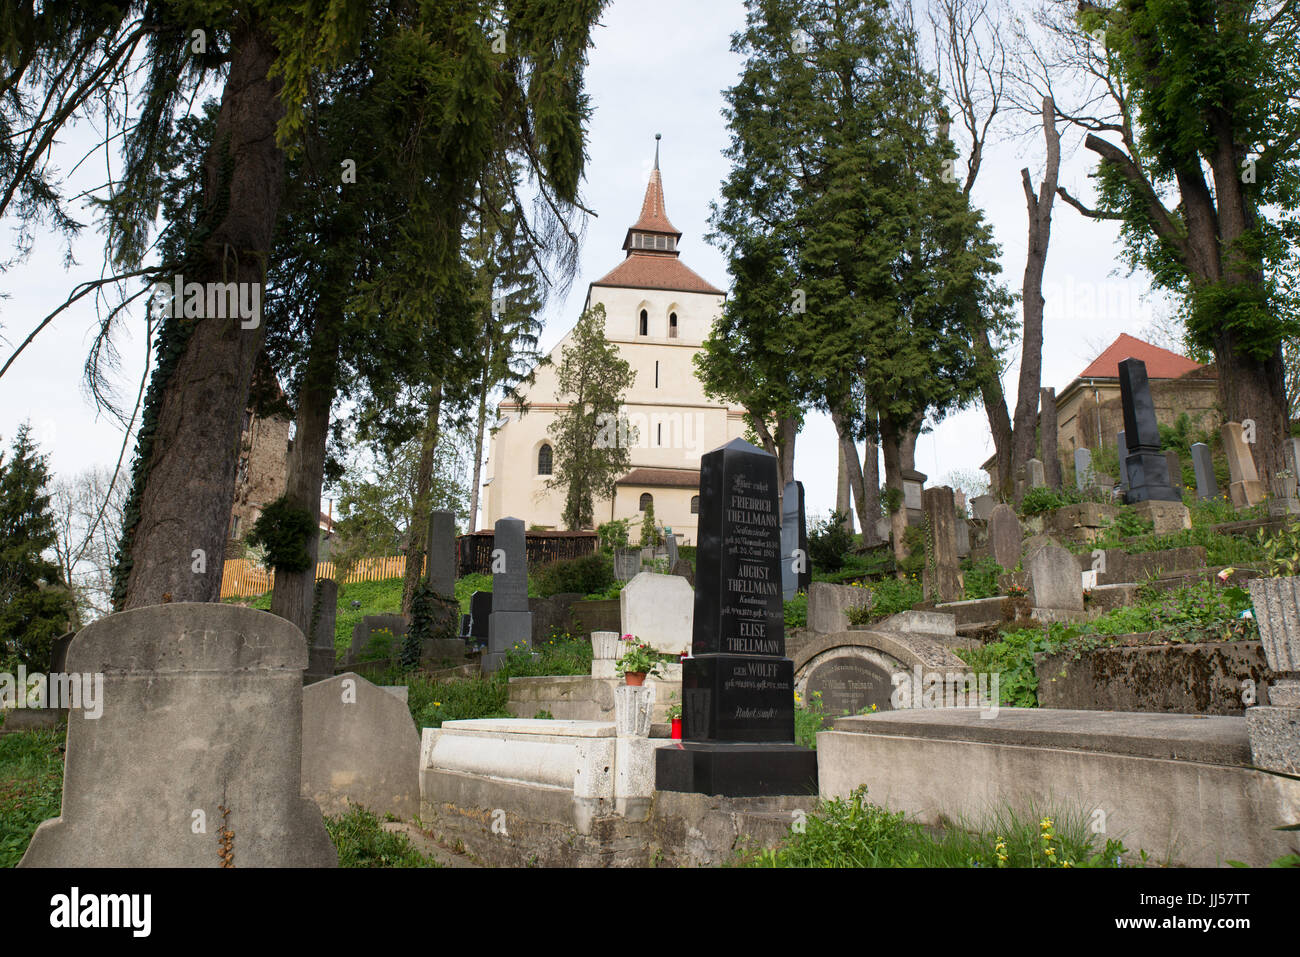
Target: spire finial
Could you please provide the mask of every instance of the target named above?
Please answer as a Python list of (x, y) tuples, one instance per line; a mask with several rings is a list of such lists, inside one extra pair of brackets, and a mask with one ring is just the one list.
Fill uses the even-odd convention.
[(656, 148), (654, 166), (655, 171), (659, 169), (659, 142), (662, 138), (662, 134), (656, 132), (655, 136), (656, 144)]

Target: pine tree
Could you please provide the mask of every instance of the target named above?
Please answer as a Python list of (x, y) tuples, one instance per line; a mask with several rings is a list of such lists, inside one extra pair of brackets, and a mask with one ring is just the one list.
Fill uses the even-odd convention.
[(30, 426), (26, 424), (19, 427), (8, 463), (0, 453), (0, 654), (14, 655), (29, 668), (46, 670), (53, 640), (63, 633), (74, 610), (71, 593), (62, 580), (58, 564), (44, 556), (57, 542), (50, 496), (46, 491), (49, 477), (43, 456), (38, 455), (30, 436)]
[(551, 424), (549, 431), (554, 440), (553, 474), (546, 487), (565, 490), (564, 522), (571, 531), (594, 527), (594, 498), (612, 495), (616, 479), (630, 464), (629, 442), (635, 441), (620, 416), (625, 391), (633, 385), (636, 375), (627, 361), (621, 358), (617, 346), (605, 338), (605, 308), (599, 304), (583, 313), (562, 350), (562, 359), (558, 369), (558, 396), (569, 405)]

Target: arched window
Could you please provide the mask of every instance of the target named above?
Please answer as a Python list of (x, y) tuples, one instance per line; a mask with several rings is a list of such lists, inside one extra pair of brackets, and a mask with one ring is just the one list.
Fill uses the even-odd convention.
[(698, 514), (700, 506), (700, 495), (696, 495), (691, 497), (690, 508), (691, 514)]
[(553, 452), (552, 447), (548, 444), (543, 444), (538, 451), (537, 472), (538, 475), (551, 475), (553, 470)]
[(640, 496), (639, 505), (640, 511), (644, 512), (653, 505), (653, 499), (651, 493), (644, 493)]
[(647, 311), (643, 309), (640, 313), (640, 335), (644, 336), (648, 336), (648, 315)]
[(678, 334), (678, 319), (677, 314), (674, 312), (669, 315), (669, 330), (668, 334), (670, 338), (676, 338)]

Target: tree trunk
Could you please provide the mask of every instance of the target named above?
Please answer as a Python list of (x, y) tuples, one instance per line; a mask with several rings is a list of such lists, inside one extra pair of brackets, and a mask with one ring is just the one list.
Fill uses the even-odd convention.
[(902, 444), (900, 430), (889, 421), (886, 416), (881, 415), (881, 441), (885, 470), (885, 485), (893, 493), (891, 497), (898, 501), (898, 507), (890, 513), (890, 522), (894, 556), (898, 566), (897, 575), (900, 579), (905, 575), (900, 564), (908, 558), (909, 553), (905, 540), (907, 525), (907, 514), (902, 499), (903, 489), (901, 448)]
[(1045, 174), (1036, 196), (1034, 192), (1028, 168), (1021, 170), (1028, 211), (1028, 244), (1022, 289), (1023, 308), (1022, 355), (1014, 419), (1011, 469), (1014, 476), (1018, 476), (1034, 453), (1041, 385), (1044, 299), (1042, 295), (1042, 284), (1050, 235), (1052, 210), (1058, 184), (1060, 159), (1060, 136), (1056, 126), (1056, 111), (1051, 97), (1044, 97), (1041, 108), (1042, 122), (1047, 150)]
[(440, 383), (431, 387), (428, 416), (421, 438), (421, 452), (416, 479), (416, 490), (412, 516), (408, 528), (408, 540), (405, 551), (406, 562), (401, 609), (404, 614), (410, 614), (412, 600), (417, 586), (422, 576), (431, 506), (432, 473), (435, 449), (437, 442), (442, 389)]
[(477, 516), (480, 496), (480, 483), (487, 410), (488, 385), (485, 377), (480, 393), (476, 422), (475, 455), (471, 476), (472, 485), (469, 512), (469, 530), (473, 533), (478, 527), (478, 520)]
[(859, 508), (860, 515), (865, 514), (867, 523), (863, 531), (863, 541), (866, 546), (875, 546), (881, 544), (882, 540), (876, 529), (881, 515), (879, 446), (874, 438), (869, 437), (865, 440), (862, 464), (862, 477), (859, 487), (862, 493)]
[(1062, 469), (1058, 446), (1058, 433), (1059, 429), (1055, 388), (1042, 388), (1040, 395), (1040, 433), (1041, 453), (1044, 464), (1046, 484), (1049, 488), (1059, 491), (1062, 486)]
[[(837, 489), (835, 511), (847, 517), (840, 523), (851, 535), (854, 530), (854, 524), (852, 516), (852, 496), (848, 471), (847, 457), (843, 442), (837, 438), (838, 456)], [(856, 460), (856, 450), (854, 450), (854, 456)]]
[[(136, 522), (130, 537), (123, 609), (169, 601), (218, 601), (236, 473), (237, 449), (255, 361), (265, 335), (260, 317), (255, 329), (242, 329), (239, 317), (198, 319), (162, 392)], [(277, 52), (269, 34), (241, 18), (233, 26), (230, 68), (217, 118), (215, 138), (205, 160), (204, 212), (198, 232), (213, 227), (185, 282), (254, 282), (260, 290), (284, 186), (284, 158), (274, 139), (282, 109), (278, 97), (281, 81), (267, 76)]]
[(782, 417), (777, 422), (775, 436), (781, 485), (782, 488), (795, 480), (794, 475), (795, 452), (798, 429), (798, 421), (792, 417)]
[[(286, 501), (292, 506), (310, 511), (314, 522), (318, 517), (326, 454), (330, 413), (334, 397), (339, 353), (339, 326), (342, 320), (341, 310), (331, 303), (315, 317), (306, 369), (299, 396), (295, 439), (287, 461)], [(309, 633), (314, 599), (319, 543), (319, 534), (313, 534), (307, 544), (311, 560), (308, 568), (301, 571), (276, 570), (271, 612), (295, 624), (312, 641)]]
[(992, 483), (990, 491), (997, 500), (1005, 502), (1010, 500), (1010, 478), (1012, 470), (1012, 429), (999, 369), (987, 331), (982, 330), (975, 349), (988, 370), (981, 385), (981, 395), (995, 446), (994, 467), (996, 481)]

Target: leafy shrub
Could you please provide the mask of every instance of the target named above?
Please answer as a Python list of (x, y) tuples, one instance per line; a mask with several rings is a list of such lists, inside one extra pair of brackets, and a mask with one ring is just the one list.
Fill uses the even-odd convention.
[(984, 558), (970, 563), (964, 571), (964, 598), (969, 599), (979, 599), (993, 597), (999, 594), (999, 581), (1002, 571), (1001, 567), (993, 558)]
[(629, 530), (630, 520), (625, 518), (615, 520), (599, 525), (596, 530), (601, 549), (607, 553), (612, 553), (616, 549), (623, 549), (629, 547)]
[(1300, 521), (1290, 521), (1270, 537), (1262, 529), (1259, 533), (1259, 542), (1269, 577), (1294, 577), (1300, 575)]
[(918, 579), (914, 576), (902, 579), (892, 577), (883, 579), (870, 585), (872, 599), (868, 607), (848, 609), (847, 616), (852, 625), (862, 625), (874, 620), (912, 609), (913, 606), (923, 600), (923, 587)]
[(848, 519), (848, 514), (842, 511), (836, 510), (827, 518), (813, 523), (813, 527), (808, 532), (808, 552), (814, 568), (820, 571), (833, 572), (840, 570), (845, 565), (845, 558), (854, 543), (854, 537), (845, 524)]
[(1154, 530), (1154, 521), (1141, 518), (1136, 512), (1128, 508), (1122, 508), (1110, 524), (1109, 530), (1120, 537), (1128, 538), (1152, 534)]
[(1046, 487), (1031, 487), (1025, 491), (1020, 508), (1021, 514), (1026, 516), (1038, 514), (1068, 505), (1081, 503), (1085, 500), (1083, 492), (1074, 487), (1067, 487), (1057, 490)]
[(60, 813), (63, 776), (63, 754), (64, 732), (60, 730), (42, 730), (0, 736), (0, 868), (16, 868), (39, 824), (49, 818), (57, 817)]
[(786, 628), (805, 628), (807, 624), (807, 614), (808, 598), (806, 593), (799, 592), (791, 599), (784, 602), (784, 623)]
[(268, 567), (289, 572), (300, 572), (310, 567), (313, 562), (307, 544), (318, 531), (318, 519), (310, 511), (289, 504), (286, 497), (282, 496), (265, 506), (247, 537), (248, 544), (265, 549), (265, 561)]
[(534, 582), (539, 598), (564, 593), (576, 593), (585, 595), (604, 591), (614, 582), (613, 563), (609, 556), (602, 553), (594, 553), (571, 559), (554, 561), (541, 566), (534, 574)]
[(927, 558), (926, 536), (924, 527), (920, 525), (907, 526), (904, 536), (904, 540), (908, 556), (896, 565), (907, 577), (914, 577), (919, 580), (924, 570)]

